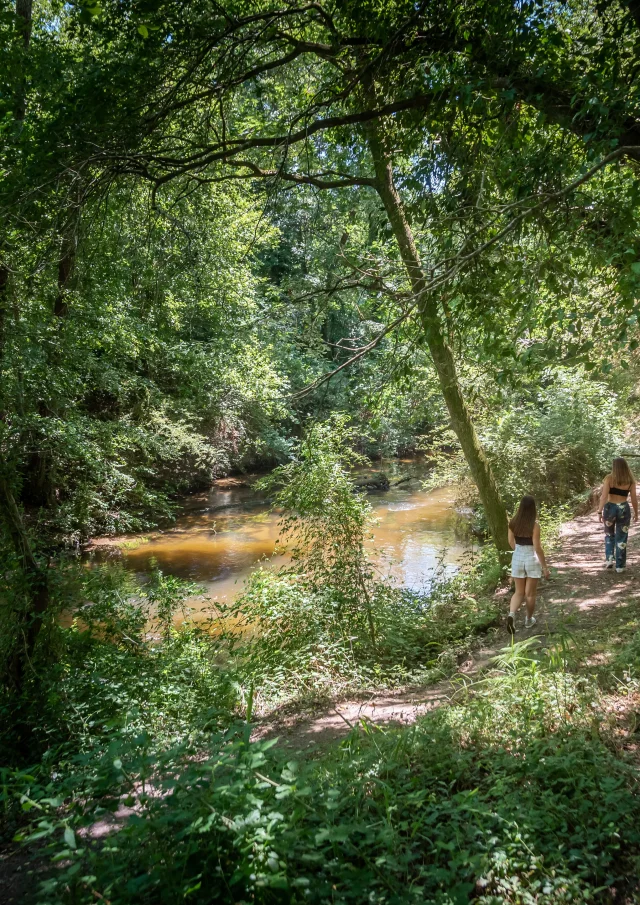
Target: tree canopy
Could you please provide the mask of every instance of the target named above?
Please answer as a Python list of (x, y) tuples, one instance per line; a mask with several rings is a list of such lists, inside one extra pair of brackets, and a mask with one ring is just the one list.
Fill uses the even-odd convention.
[[(499, 584), (506, 581), (508, 515), (524, 493), (535, 493), (545, 544), (606, 473), (613, 454), (635, 456), (640, 378), (640, 5), (630, 0), (187, 0), (0, 0), (0, 759), (0, 799), (12, 835), (50, 851), (56, 869), (43, 868), (39, 902), (154, 905), (158, 902), (458, 903), (635, 901), (639, 854), (635, 726), (614, 724), (611, 711), (631, 713), (640, 663), (633, 594), (619, 624), (576, 615), (578, 641), (565, 629), (565, 600), (551, 599), (554, 637), (538, 651), (532, 638), (501, 650)], [(194, 491), (208, 492), (219, 478), (269, 472), (250, 492), (267, 493), (278, 510), (291, 561), (255, 570), (230, 604), (218, 601), (207, 622), (177, 616), (202, 589), (151, 562), (143, 577), (119, 563), (83, 559), (87, 541), (167, 528)], [(371, 553), (372, 510), (353, 474), (365, 461), (420, 456), (428, 487), (452, 484), (473, 562), (453, 576), (441, 567), (424, 590), (394, 585)], [(302, 765), (270, 742), (251, 740), (254, 721), (417, 685), (437, 696), (454, 676), (462, 692), (410, 731), (355, 730), (343, 746)], [(472, 686), (460, 668), (479, 634), (493, 645), (492, 673)]]

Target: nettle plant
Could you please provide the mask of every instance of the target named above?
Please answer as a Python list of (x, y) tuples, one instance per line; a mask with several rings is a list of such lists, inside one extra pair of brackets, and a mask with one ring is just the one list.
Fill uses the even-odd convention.
[(347, 629), (357, 631), (365, 625), (372, 647), (376, 649), (376, 624), (372, 599), (377, 590), (372, 567), (365, 550), (365, 542), (370, 535), (371, 508), (364, 494), (355, 490), (351, 474), (354, 466), (365, 460), (351, 448), (348, 420), (345, 416), (336, 416), (325, 422), (313, 425), (308, 431), (293, 461), (277, 469), (261, 482), (263, 489), (275, 490), (274, 505), (282, 510), (280, 543), (287, 549), (291, 557), (291, 565), (288, 570), (311, 594), (329, 590), (336, 603), (336, 617)]

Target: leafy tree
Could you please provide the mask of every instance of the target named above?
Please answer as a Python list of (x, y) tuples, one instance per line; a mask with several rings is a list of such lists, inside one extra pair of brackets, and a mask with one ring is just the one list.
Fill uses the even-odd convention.
[[(538, 221), (539, 232), (549, 228), (540, 219), (622, 155), (613, 151), (581, 170), (586, 156), (576, 147), (566, 166), (552, 126), (533, 136), (528, 108), (520, 115), (512, 88), (486, 83), (487, 59), (499, 56), (505, 30), (503, 4), (459, 6), (398, 3), (378, 7), (322, 4), (302, 8), (269, 2), (257, 10), (241, 3), (223, 9), (204, 3), (166, 22), (167, 10), (161, 3), (149, 14), (159, 32), (171, 33), (172, 86), (155, 96), (153, 125), (136, 161), (122, 159), (113, 145), (100, 152), (109, 173), (112, 159), (152, 183), (157, 194), (173, 179), (192, 185), (225, 178), (276, 181), (326, 190), (374, 189), (382, 203), (404, 267), (408, 293), (400, 311), (355, 358), (359, 358), (402, 321), (416, 316), (433, 361), (452, 423), (480, 491), (498, 550), (506, 547), (505, 511), (488, 460), (481, 447), (460, 384), (450, 332), (463, 328), (463, 319), (449, 317), (443, 290), (524, 225)], [(422, 182), (422, 197), (435, 200), (462, 173), (464, 191), (444, 225), (448, 248), (426, 247), (404, 200), (407, 184)], [(550, 11), (524, 3), (506, 16), (506, 32), (517, 45), (516, 59), (525, 59), (532, 48), (555, 46), (558, 26)], [(496, 141), (522, 160), (511, 177), (490, 184), (496, 169)], [(473, 305), (464, 310), (476, 327), (494, 316), (492, 307)], [(475, 183), (487, 187), (486, 204), (477, 204)], [(437, 236), (440, 227), (432, 220), (429, 233)], [(191, 60), (188, 78), (177, 78)], [(176, 145), (176, 132), (190, 138)], [(541, 163), (551, 148), (554, 152), (545, 167)]]
[(289, 547), (295, 572), (312, 593), (330, 589), (339, 599), (336, 615), (348, 632), (364, 613), (367, 621), (372, 647), (376, 648), (376, 630), (371, 601), (373, 593), (373, 572), (364, 548), (372, 509), (362, 494), (354, 490), (349, 468), (362, 459), (350, 449), (347, 424), (343, 416), (313, 427), (306, 435), (300, 447), (299, 458), (275, 470), (261, 485), (266, 488), (282, 485), (274, 497), (275, 505), (285, 511), (281, 522), (283, 542)]

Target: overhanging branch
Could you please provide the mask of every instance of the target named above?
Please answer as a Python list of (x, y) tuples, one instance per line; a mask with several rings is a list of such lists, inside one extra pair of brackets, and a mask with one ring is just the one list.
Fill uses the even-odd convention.
[[(310, 185), (320, 189), (335, 189), (354, 186), (362, 186), (375, 187), (375, 179), (361, 176), (351, 176), (330, 171), (317, 174), (297, 174), (282, 170), (271, 169), (267, 170), (248, 160), (234, 160), (227, 163), (231, 166), (245, 168), (250, 171), (246, 175), (247, 177), (270, 178), (275, 178), (299, 184)], [(334, 179), (327, 179), (328, 176), (334, 176)]]
[[(392, 101), (379, 107), (348, 114), (319, 118), (295, 131), (247, 139), (228, 139), (224, 142), (214, 142), (196, 153), (181, 158), (153, 153), (125, 154), (121, 155), (105, 149), (92, 156), (88, 162), (96, 164), (112, 162), (121, 166), (121, 171), (150, 178), (159, 185), (170, 181), (182, 175), (218, 163), (230, 163), (240, 155), (252, 150), (281, 149), (300, 143), (321, 132), (348, 126), (357, 125), (405, 111), (425, 109), (438, 96), (442, 94), (442, 88), (436, 92), (416, 95), (409, 98)], [(152, 168), (165, 169), (164, 175), (152, 174)]]
[(608, 164), (623, 157), (631, 150), (640, 151), (636, 146), (623, 146), (608, 154), (583, 174), (561, 190), (547, 194), (540, 200), (515, 216), (493, 236), (469, 252), (464, 253), (464, 246), (456, 256), (443, 259), (430, 268), (432, 274), (444, 266), (445, 272), (433, 278), (424, 285), (419, 295), (410, 297), (411, 303), (404, 312), (377, 334), (373, 340), (359, 350), (350, 358), (339, 366), (290, 396), (289, 398), (301, 398), (330, 380), (339, 373), (357, 362), (379, 345), (382, 339), (411, 317), (423, 300), (434, 291), (452, 280), (463, 267), (481, 255), (490, 248), (498, 244), (523, 221), (548, 205), (568, 195), (587, 182)]

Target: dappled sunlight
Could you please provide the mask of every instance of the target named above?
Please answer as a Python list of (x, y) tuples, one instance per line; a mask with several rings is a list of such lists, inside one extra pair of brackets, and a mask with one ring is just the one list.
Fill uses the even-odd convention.
[(394, 693), (384, 693), (368, 694), (360, 700), (351, 700), (334, 703), (329, 709), (325, 708), (315, 716), (305, 718), (300, 712), (279, 719), (277, 712), (265, 723), (256, 727), (253, 735), (255, 739), (278, 738), (289, 747), (301, 750), (330, 742), (343, 737), (353, 730), (366, 729), (366, 724), (377, 726), (404, 726), (412, 724), (422, 715), (446, 703), (455, 691), (455, 685), (448, 682), (432, 687)]
[(562, 548), (552, 561), (554, 572), (552, 580), (541, 588), (541, 597), (545, 602), (540, 611), (547, 613), (546, 603), (550, 612), (555, 608), (562, 607), (567, 615), (572, 612), (587, 613), (597, 608), (608, 609), (640, 601), (640, 541), (637, 527), (631, 528), (628, 544), (627, 567), (625, 572), (620, 574), (603, 568), (604, 557), (604, 531), (595, 514), (578, 517), (564, 526), (561, 532)]

